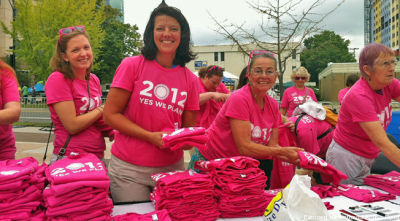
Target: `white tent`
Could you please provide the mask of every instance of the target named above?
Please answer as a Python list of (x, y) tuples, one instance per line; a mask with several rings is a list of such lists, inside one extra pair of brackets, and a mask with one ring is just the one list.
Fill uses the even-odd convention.
[[(229, 72), (225, 71), (223, 73), (224, 77), (235, 80), (239, 80), (239, 77)], [(196, 74), (194, 75), (198, 76), (198, 72), (197, 71), (193, 73)]]

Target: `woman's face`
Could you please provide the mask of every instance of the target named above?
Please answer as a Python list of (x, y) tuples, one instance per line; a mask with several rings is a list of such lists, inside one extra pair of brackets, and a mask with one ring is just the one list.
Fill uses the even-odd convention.
[(293, 78), (294, 84), (295, 82), (296, 87), (302, 87), (300, 88), (304, 87), (305, 82), (307, 82), (307, 77), (305, 76), (298, 76), (300, 75), (296, 76)]
[(74, 73), (75, 74), (82, 73), (86, 73), (86, 70), (91, 66), (93, 57), (92, 50), (88, 39), (84, 35), (80, 34), (72, 38), (68, 41), (65, 53), (62, 53), (62, 54), (64, 61), (69, 62), (71, 68)]
[(180, 25), (176, 19), (170, 16), (164, 15), (160, 15), (155, 17), (154, 28), (154, 41), (158, 50), (157, 54), (168, 54), (175, 55), (177, 49), (180, 43), (181, 37), (181, 29)]
[(395, 73), (396, 59), (391, 55), (383, 55), (381, 54), (376, 61), (373, 67), (373, 70), (369, 75), (372, 83), (379, 88), (382, 88), (392, 83)]
[(206, 75), (203, 79), (202, 77), (201, 79), (203, 83), (208, 92), (209, 91), (215, 92), (217, 87), (219, 86), (222, 80), (222, 75), (221, 77), (216, 75), (212, 75), (209, 79)]
[(259, 91), (264, 91), (264, 93), (274, 86), (277, 76), (278, 76), (275, 68), (275, 64), (274, 60), (270, 58), (260, 57), (255, 59), (251, 68), (250, 72), (248, 76), (249, 82), (251, 87)]

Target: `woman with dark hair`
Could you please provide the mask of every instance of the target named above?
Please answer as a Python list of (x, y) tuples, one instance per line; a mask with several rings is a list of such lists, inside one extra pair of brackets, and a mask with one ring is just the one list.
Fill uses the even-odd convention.
[(392, 99), (400, 102), (400, 82), (394, 76), (395, 72), (396, 60), (394, 53), (391, 49), (381, 44), (373, 43), (364, 47), (359, 58), (359, 66), (362, 77), (356, 82), (348, 92), (343, 100), (341, 107), (337, 125), (333, 135), (333, 139), (328, 149), (326, 156), (327, 162), (341, 171), (346, 174), (349, 178), (341, 183), (351, 183), (357, 185), (363, 184), (363, 178), (369, 175), (372, 164), (381, 152), (392, 162), (398, 167), (400, 167), (400, 150), (387, 137), (385, 131), (389, 124), (392, 118)]
[(18, 89), (18, 82), (14, 70), (7, 64), (0, 60), (0, 160), (15, 159), (16, 148), (15, 143), (15, 138), (14, 134), (12, 130), (12, 123), (17, 122), (19, 119), (21, 111), (20, 100)]
[(198, 83), (200, 95), (199, 96), (200, 111), (197, 114), (197, 118), (196, 125), (201, 127), (208, 128), (211, 124), (227, 98), (229, 97), (230, 93), (229, 91), (222, 82), (223, 74), (224, 69), (215, 65), (205, 67), (199, 70), (199, 74)]
[(55, 129), (54, 150), (50, 163), (73, 154), (80, 153), (91, 153), (103, 160), (106, 146), (102, 131), (102, 127), (106, 125), (102, 119), (103, 111), (101, 104), (101, 98), (102, 94), (101, 89), (100, 82), (97, 76), (91, 73), (91, 69), (93, 62), (93, 55), (88, 33), (86, 31), (84, 26), (76, 26), (63, 28), (59, 30), (59, 37), (54, 54), (50, 61), (50, 66), (53, 71), (48, 78), (45, 85), (45, 91), (52, 121), (53, 121)]
[(359, 80), (359, 76), (356, 74), (351, 74), (353, 75), (349, 75), (346, 80), (346, 88), (341, 89), (338, 94), (338, 100), (339, 104), (341, 104), (343, 99), (345, 95), (354, 84)]
[(154, 9), (147, 24), (144, 35), (144, 47), (141, 55), (126, 58), (122, 61), (115, 74), (105, 105), (105, 121), (111, 126), (119, 131), (111, 150), (112, 154), (109, 165), (110, 188), (114, 203), (149, 201), (149, 193), (156, 184), (150, 177), (155, 173), (184, 170), (183, 150), (173, 151), (163, 147), (162, 136), (169, 131), (185, 127), (196, 126), (196, 112), (199, 108), (199, 95), (197, 87), (197, 77), (184, 65), (194, 57), (190, 49), (190, 30), (187, 22), (179, 9), (163, 5)]

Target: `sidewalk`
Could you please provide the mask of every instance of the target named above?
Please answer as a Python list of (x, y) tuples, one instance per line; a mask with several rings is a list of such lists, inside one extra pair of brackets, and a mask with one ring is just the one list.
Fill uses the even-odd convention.
[[(31, 156), (38, 160), (40, 164), (41, 163), (44, 155), (49, 135), (49, 128), (35, 127), (14, 127), (13, 129), (16, 139), (16, 146), (17, 148), (16, 159), (18, 159), (26, 157)], [(48, 147), (46, 163), (49, 163), (49, 158), (50, 160), (53, 150), (53, 146), (54, 132), (52, 132), (51, 135)], [(111, 155), (111, 147), (113, 142), (111, 142), (105, 137), (106, 144), (105, 159), (110, 159)], [(184, 158), (185, 164), (188, 164), (190, 160), (189, 152), (185, 150), (184, 154)]]

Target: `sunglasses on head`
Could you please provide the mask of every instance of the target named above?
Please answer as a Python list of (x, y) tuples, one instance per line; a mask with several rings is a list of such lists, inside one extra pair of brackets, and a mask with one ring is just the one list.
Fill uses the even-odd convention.
[(59, 30), (59, 41), (58, 39), (59, 46), (61, 43), (61, 36), (70, 34), (75, 30), (83, 32), (85, 32), (85, 27), (81, 25), (78, 26), (68, 27), (63, 28)]
[(299, 79), (303, 80), (306, 80), (306, 77), (295, 77), (295, 80), (301, 80)]
[(220, 70), (224, 71), (224, 68), (220, 67), (216, 65), (213, 65), (212, 67), (207, 70), (207, 74), (212, 71), (214, 70), (219, 71)]
[(268, 54), (272, 56), (273, 57), (274, 57), (274, 53), (270, 52), (271, 51), (259, 50), (254, 50), (252, 51), (251, 51), (249, 55), (249, 59), (247, 69), (247, 73), (249, 73), (250, 63), (252, 57), (255, 56), (266, 54)]

